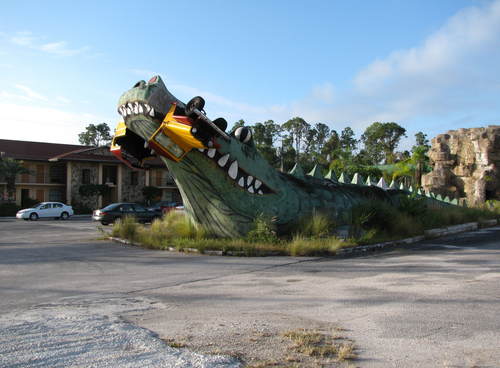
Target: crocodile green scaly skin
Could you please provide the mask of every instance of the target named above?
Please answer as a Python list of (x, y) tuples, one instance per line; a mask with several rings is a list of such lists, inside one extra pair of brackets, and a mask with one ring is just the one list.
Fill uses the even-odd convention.
[[(271, 167), (255, 148), (252, 138), (246, 143), (239, 140), (233, 133), (228, 141), (219, 135), (213, 138), (216, 148), (202, 150), (194, 149), (187, 154), (182, 161), (177, 162), (161, 157), (174, 177), (182, 196), (187, 213), (197, 223), (224, 237), (236, 237), (244, 235), (251, 229), (254, 219), (261, 214), (270, 218), (275, 217), (279, 232), (283, 233), (292, 232), (300, 220), (317, 212), (329, 214), (338, 224), (349, 223), (350, 208), (363, 201), (375, 199), (393, 202), (402, 191), (397, 189), (384, 190), (374, 186), (366, 186), (340, 183), (334, 180), (322, 178), (316, 174), (304, 175), (300, 167), (296, 167), (292, 174), (283, 173)], [(174, 97), (166, 88), (160, 77), (156, 76), (148, 82), (141, 81), (119, 98), (118, 111), (123, 116), (128, 131), (127, 136), (134, 133), (140, 137), (142, 145), (156, 131), (172, 103), (177, 102), (176, 116), (184, 114), (185, 105)], [(119, 143), (125, 151), (144, 150), (143, 155), (147, 155), (150, 149), (138, 147), (138, 140), (124, 138)]]

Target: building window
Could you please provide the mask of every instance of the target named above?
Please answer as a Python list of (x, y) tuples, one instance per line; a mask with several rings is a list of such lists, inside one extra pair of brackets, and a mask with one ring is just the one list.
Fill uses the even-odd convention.
[(59, 202), (63, 200), (63, 198), (62, 191), (58, 189), (50, 189), (49, 194), (49, 201), (57, 201)]
[(82, 184), (89, 184), (91, 183), (90, 176), (91, 172), (90, 169), (82, 169)]
[(65, 166), (63, 165), (51, 165), (49, 169), (49, 175), (50, 183), (64, 184), (65, 180)]
[(138, 172), (136, 171), (131, 171), (130, 174), (130, 184), (133, 185), (138, 185)]
[(117, 182), (117, 167), (115, 166), (103, 166), (103, 174), (104, 184), (109, 183), (116, 184)]
[(36, 165), (36, 183), (45, 183), (45, 166), (43, 165)]

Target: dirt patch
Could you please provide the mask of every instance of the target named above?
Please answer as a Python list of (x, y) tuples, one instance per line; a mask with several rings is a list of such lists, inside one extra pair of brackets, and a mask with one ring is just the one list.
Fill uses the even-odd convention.
[[(162, 319), (162, 325), (157, 327), (159, 331), (169, 331), (168, 335), (160, 333), (161, 338), (170, 346), (188, 350), (203, 354), (227, 355), (238, 358), (247, 368), (290, 367), (296, 368), (337, 367), (355, 367), (356, 347), (354, 343), (348, 336), (349, 332), (334, 324), (321, 323), (317, 321), (279, 313), (270, 313), (264, 316), (256, 313), (244, 313), (236, 315), (221, 315), (205, 312), (199, 316), (192, 316), (182, 315), (182, 311), (176, 311), (167, 318)], [(141, 319), (140, 323), (144, 326), (148, 326), (147, 320)]]

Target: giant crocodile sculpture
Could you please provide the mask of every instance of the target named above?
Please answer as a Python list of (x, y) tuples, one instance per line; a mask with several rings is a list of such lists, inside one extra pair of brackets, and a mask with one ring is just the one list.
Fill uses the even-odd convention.
[(160, 76), (155, 76), (147, 82), (141, 80), (119, 98), (118, 110), (124, 121), (118, 126), (111, 150), (123, 159), (128, 158), (128, 164), (140, 168), (149, 157), (158, 155), (171, 172), (180, 191), (186, 211), (195, 223), (202, 225), (210, 231), (223, 237), (235, 237), (244, 235), (252, 228), (255, 218), (261, 215), (275, 219), (279, 233), (293, 232), (299, 221), (315, 212), (327, 213), (339, 224), (348, 222), (350, 210), (353, 206), (363, 201), (376, 199), (394, 202), (401, 191), (396, 189), (384, 190), (374, 186), (365, 186), (341, 183), (337, 181), (303, 174), (298, 167), (292, 175), (275, 170), (260, 154), (253, 143), (250, 128), (242, 127), (229, 134), (224, 131), (227, 124), (222, 118), (211, 122), (203, 113), (204, 102), (198, 97), (185, 104), (170, 94)]

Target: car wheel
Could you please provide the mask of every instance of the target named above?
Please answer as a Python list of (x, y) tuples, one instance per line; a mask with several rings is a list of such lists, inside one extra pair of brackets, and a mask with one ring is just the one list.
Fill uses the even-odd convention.
[(26, 218), (23, 218), (24, 221), (28, 221), (30, 219)]
[(65, 220), (69, 219), (69, 214), (66, 212), (62, 212), (60, 216), (61, 220)]
[(110, 223), (103, 221), (101, 221), (101, 224), (104, 226), (106, 226)]
[(39, 216), (38, 217), (37, 213), (31, 213), (29, 217), (30, 220), (33, 221), (34, 221), (38, 220)]

